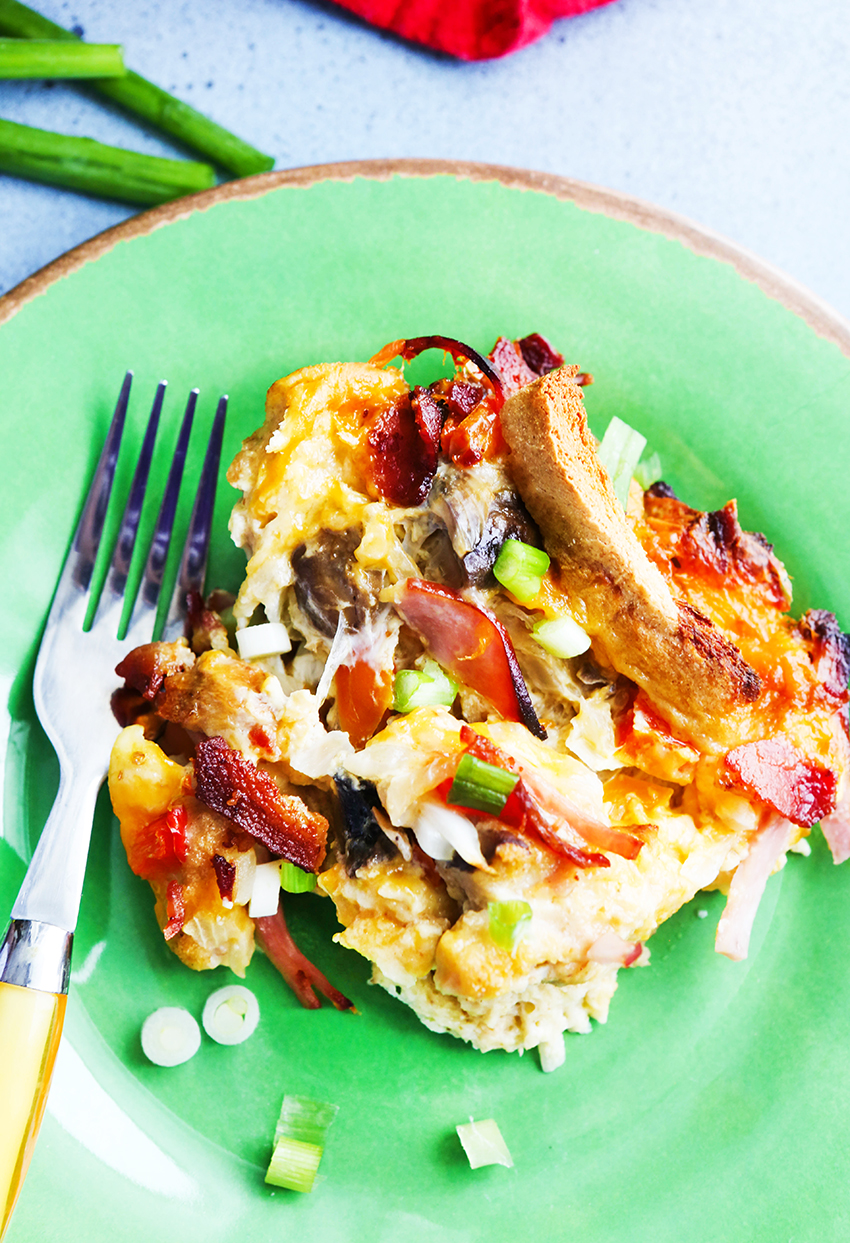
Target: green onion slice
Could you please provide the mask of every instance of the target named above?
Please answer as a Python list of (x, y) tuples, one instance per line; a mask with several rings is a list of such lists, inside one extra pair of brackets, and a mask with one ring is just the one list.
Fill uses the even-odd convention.
[(646, 443), (645, 437), (616, 416), (613, 416), (597, 449), (597, 458), (610, 477), (614, 490), (624, 509), (626, 508), (630, 483)]
[(285, 891), (291, 893), (312, 892), (316, 887), (316, 877), (313, 873), (307, 872), (287, 860), (282, 860), (280, 867), (280, 887)]
[(246, 987), (239, 985), (228, 985), (212, 993), (205, 1004), (202, 1016), (203, 1027), (209, 1037), (221, 1045), (237, 1045), (248, 1039), (256, 1029), (260, 1015), (259, 1006), (255, 995)]
[(544, 619), (535, 623), (532, 628), (533, 636), (542, 647), (552, 655), (564, 659), (577, 656), (588, 650), (591, 644), (589, 636), (573, 619), (567, 616), (551, 619)]
[(194, 1017), (186, 1010), (180, 1007), (161, 1007), (146, 1018), (141, 1031), (141, 1042), (143, 1051), (149, 1060), (158, 1066), (171, 1067), (187, 1062), (198, 1050), (201, 1040), (200, 1029)]
[(323, 1152), (323, 1147), (283, 1137), (275, 1146), (269, 1166), (264, 1179), (267, 1184), (283, 1187), (297, 1192), (308, 1193), (312, 1190)]
[(532, 917), (532, 908), (528, 902), (521, 900), (509, 900), (488, 902), (489, 928), (491, 939), (502, 949), (512, 952), (526, 931)]
[(484, 1166), (498, 1164), (511, 1168), (514, 1163), (497, 1124), (493, 1118), (456, 1125), (456, 1131), (469, 1161), (471, 1168), (475, 1169)]
[(518, 776), (487, 762), (482, 761), (467, 753), (461, 758), (446, 800), (448, 804), (479, 810), (497, 816), (501, 813), (509, 796), (519, 780)]
[(428, 706), (442, 706), (451, 707), (458, 693), (458, 685), (434, 660), (426, 660), (422, 670), (401, 670), (395, 675), (394, 690), (394, 710), (401, 713), (408, 713), (419, 707)]
[(493, 572), (498, 582), (521, 602), (531, 599), (539, 593), (543, 577), (549, 568), (550, 557), (542, 550), (515, 539), (508, 539), (503, 543), (493, 568)]
[(303, 1192), (311, 1191), (323, 1152), (326, 1134), (338, 1110), (338, 1106), (295, 1095), (285, 1095), (275, 1133), (273, 1156), (264, 1180), (268, 1183)]

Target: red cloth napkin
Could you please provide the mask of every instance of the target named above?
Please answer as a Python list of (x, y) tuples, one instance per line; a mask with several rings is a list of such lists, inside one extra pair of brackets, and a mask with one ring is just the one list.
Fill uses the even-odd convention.
[(406, 39), (424, 44), (433, 49), (470, 61), (500, 57), (528, 45), (546, 33), (555, 19), (584, 13), (612, 0), (336, 0), (342, 5), (370, 23), (392, 32)]

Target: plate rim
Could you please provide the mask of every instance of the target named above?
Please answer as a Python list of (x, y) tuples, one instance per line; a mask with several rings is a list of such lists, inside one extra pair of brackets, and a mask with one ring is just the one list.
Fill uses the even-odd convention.
[(224, 202), (253, 200), (283, 187), (307, 188), (326, 181), (351, 182), (358, 178), (379, 181), (400, 177), (425, 179), (446, 176), (474, 182), (497, 182), (503, 187), (546, 194), (590, 212), (602, 214), (679, 242), (698, 255), (730, 265), (737, 273), (803, 320), (819, 336), (835, 344), (850, 358), (850, 321), (801, 283), (743, 246), (685, 216), (626, 193), (557, 174), (492, 163), (449, 159), (388, 158), (332, 162), (279, 170), (222, 183), (209, 190), (177, 199), (134, 215), (63, 253), (0, 297), (0, 325), (12, 319), (25, 305), (49, 290), (53, 284), (109, 252), (121, 242), (130, 241)]

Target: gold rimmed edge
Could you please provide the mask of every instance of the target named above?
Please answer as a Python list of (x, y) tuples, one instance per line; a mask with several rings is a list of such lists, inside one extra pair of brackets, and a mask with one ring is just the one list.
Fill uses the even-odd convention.
[(833, 342), (850, 358), (850, 322), (800, 284), (744, 248), (686, 218), (620, 192), (554, 174), (465, 161), (414, 159), (390, 159), (341, 162), (273, 172), (224, 183), (208, 191), (188, 196), (138, 214), (75, 247), (29, 277), (0, 298), (0, 325), (14, 317), (22, 307), (86, 264), (98, 259), (119, 243), (134, 239), (223, 202), (254, 199), (285, 186), (306, 188), (324, 181), (352, 181), (356, 178), (387, 180), (395, 176), (423, 178), (445, 176), (474, 181), (497, 182), (509, 188), (543, 193), (682, 243), (695, 253), (727, 264), (809, 325), (820, 337)]

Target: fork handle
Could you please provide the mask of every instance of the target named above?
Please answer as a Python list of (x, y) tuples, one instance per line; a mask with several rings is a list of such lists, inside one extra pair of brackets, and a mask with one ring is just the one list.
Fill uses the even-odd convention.
[(0, 1132), (0, 1239), (5, 1233), (31, 1157), (43, 1115), (64, 1019), (68, 970), (70, 962), (71, 933), (35, 921), (13, 920), (0, 951), (0, 1116), (4, 1120)]

